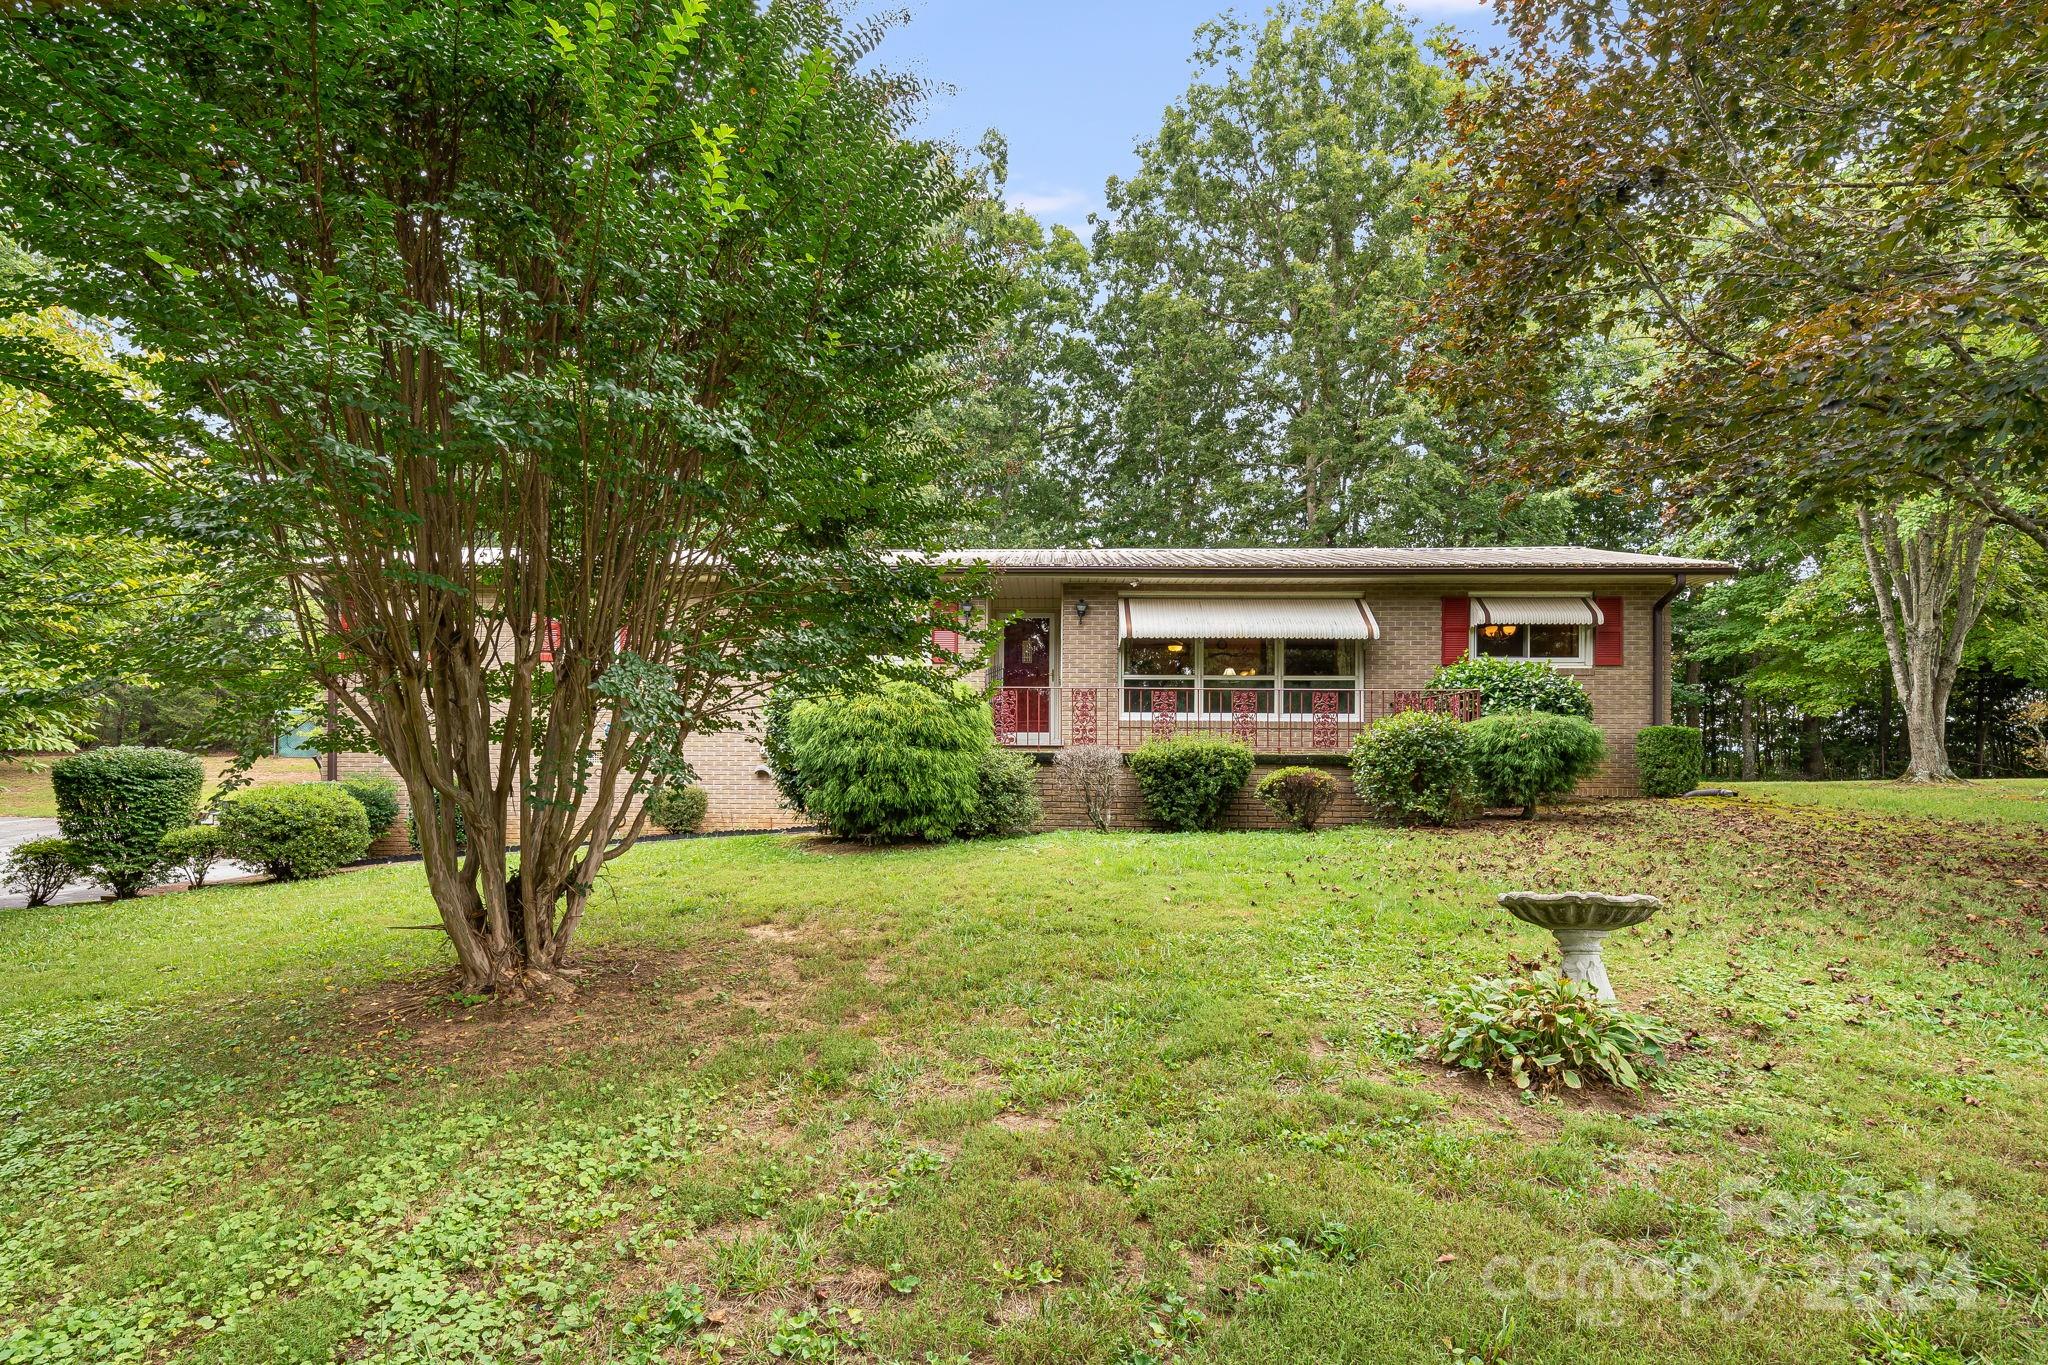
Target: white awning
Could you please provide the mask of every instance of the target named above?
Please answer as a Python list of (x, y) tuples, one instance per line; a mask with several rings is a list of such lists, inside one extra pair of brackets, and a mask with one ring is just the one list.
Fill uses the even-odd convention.
[(1380, 625), (1365, 602), (1359, 598), (1248, 597), (1198, 598), (1187, 597), (1128, 597), (1120, 602), (1120, 639), (1250, 638), (1312, 640), (1372, 640), (1380, 637)]
[(1591, 597), (1539, 596), (1476, 596), (1471, 597), (1474, 625), (1602, 625), (1605, 617)]

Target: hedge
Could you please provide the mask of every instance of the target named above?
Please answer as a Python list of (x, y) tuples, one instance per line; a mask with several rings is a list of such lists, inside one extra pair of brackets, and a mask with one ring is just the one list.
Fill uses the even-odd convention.
[(344, 778), (339, 783), (340, 787), (363, 806), (373, 843), (391, 829), (397, 819), (400, 808), (398, 785), (393, 778), (374, 774), (360, 774)]
[(687, 785), (679, 787), (665, 787), (645, 803), (649, 821), (667, 831), (681, 833), (694, 832), (700, 828), (708, 811), (708, 795), (702, 786)]
[(193, 755), (165, 749), (119, 746), (67, 755), (52, 765), (52, 779), (62, 834), (71, 842), (81, 871), (109, 887), (117, 898), (128, 898), (163, 879), (169, 870), (159, 845), (167, 832), (195, 823), (205, 775), (201, 761)]
[(1534, 711), (1518, 711), (1485, 716), (1467, 726), (1473, 767), (1483, 799), (1491, 806), (1521, 806), (1525, 818), (1534, 818), (1538, 804), (1570, 793), (1581, 779), (1595, 771), (1606, 754), (1602, 734), (1586, 719)]
[(1377, 818), (1403, 824), (1447, 824), (1469, 815), (1476, 804), (1476, 780), (1472, 766), (1466, 724), (1445, 712), (1413, 711), (1397, 714), (1375, 723), (1355, 740), (1350, 760), (1355, 786), (1368, 812)]
[(1320, 769), (1304, 766), (1289, 766), (1272, 771), (1256, 786), (1256, 793), (1267, 807), (1300, 832), (1311, 833), (1336, 796), (1338, 788), (1336, 780)]
[(805, 810), (838, 837), (875, 841), (908, 839), (947, 840), (973, 825), (980, 800), (980, 755), (994, 743), (989, 707), (975, 691), (964, 686), (941, 690), (910, 681), (897, 681), (866, 694), (801, 701), (790, 712), (786, 747), (802, 786)]
[(978, 757), (976, 806), (974, 816), (961, 833), (970, 837), (1000, 836), (1028, 832), (1044, 817), (1036, 776), (1036, 763), (1027, 756), (991, 745)]
[(263, 867), (278, 880), (297, 880), (319, 876), (363, 857), (372, 842), (364, 806), (335, 783), (274, 784), (246, 789), (220, 803), (219, 824), (229, 856), (239, 861)]
[(1208, 736), (1184, 736), (1171, 739), (1149, 740), (1130, 754), (1129, 764), (1151, 816), (1168, 829), (1182, 831), (1214, 829), (1250, 774), (1254, 760), (1252, 749), (1241, 743)]
[(1701, 733), (1691, 726), (1661, 725), (1648, 727), (1639, 731), (1636, 738), (1636, 761), (1641, 789), (1646, 796), (1661, 798), (1680, 796), (1698, 787), (1704, 770), (1704, 748)]
[(1478, 689), (1482, 695), (1482, 712), (1488, 714), (1510, 711), (1537, 711), (1569, 716), (1590, 717), (1593, 709), (1590, 697), (1579, 680), (1539, 660), (1517, 660), (1484, 657), (1463, 659), (1435, 670), (1430, 686), (1441, 689)]

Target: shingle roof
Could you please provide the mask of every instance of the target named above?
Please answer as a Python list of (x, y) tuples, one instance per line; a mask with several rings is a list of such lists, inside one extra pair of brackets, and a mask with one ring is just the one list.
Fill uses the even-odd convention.
[(1076, 572), (1341, 574), (1532, 572), (1685, 573), (1710, 577), (1732, 576), (1737, 568), (1728, 562), (1560, 546), (1528, 547), (1370, 548), (1361, 547), (1196, 549), (1164, 548), (961, 549), (937, 556), (941, 562), (965, 564), (984, 563), (1000, 572)]

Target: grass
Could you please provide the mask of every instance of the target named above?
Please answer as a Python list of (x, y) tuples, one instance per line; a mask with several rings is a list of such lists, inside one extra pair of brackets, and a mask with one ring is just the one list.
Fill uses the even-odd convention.
[(1857, 809), (1887, 814), (1973, 821), (2026, 821), (2048, 824), (2048, 779), (1986, 779), (1954, 785), (1918, 785), (1889, 781), (1809, 782), (1761, 782), (1740, 784), (1737, 789), (1749, 797), (1798, 805), (1816, 805), (1839, 809)]
[[(61, 755), (44, 755), (32, 761), (0, 760), (0, 817), (28, 817), (55, 818), (57, 813), (48, 765)], [(322, 775), (318, 759), (268, 756), (257, 759), (251, 774), (254, 781), (265, 783), (318, 780)], [(227, 755), (207, 755), (202, 757), (208, 773), (205, 800), (214, 795), (220, 776), (233, 760)]]
[[(1604, 806), (1447, 832), (1198, 835), (1066, 834), (951, 847), (845, 852), (799, 836), (647, 844), (600, 889), (573, 998), (511, 1008), (454, 996), (417, 867), (388, 865), (298, 886), (232, 887), (132, 903), (0, 914), (0, 1360), (1262, 1362), (2006, 1361), (2043, 1358), (2048, 1263), (2048, 859), (2030, 810), (1964, 793), (1909, 813), (1771, 799)], [(1505, 1086), (1455, 1080), (1410, 1057), (1434, 988), (1554, 949), (1490, 905), (1502, 888), (1587, 884), (1666, 895), (1663, 915), (1610, 941), (1609, 966), (1624, 997), (1694, 1035), (1649, 1093), (1516, 1100)]]

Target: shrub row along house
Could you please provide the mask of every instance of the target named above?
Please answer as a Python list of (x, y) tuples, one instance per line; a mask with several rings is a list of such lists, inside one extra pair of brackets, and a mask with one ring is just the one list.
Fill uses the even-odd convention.
[[(1733, 575), (1728, 563), (1566, 547), (1483, 547), (1450, 549), (988, 549), (951, 552), (946, 562), (990, 568), (995, 591), (974, 613), (990, 630), (985, 654), (971, 634), (942, 633), (934, 644), (989, 687), (998, 744), (1049, 758), (1067, 747), (1095, 745), (1130, 751), (1152, 737), (1209, 733), (1249, 743), (1260, 765), (1226, 817), (1225, 825), (1266, 826), (1276, 819), (1251, 792), (1259, 777), (1284, 763), (1343, 763), (1359, 731), (1390, 714), (1423, 707), (1471, 714), (1476, 697), (1430, 690), (1434, 670), (1468, 656), (1541, 660), (1581, 680), (1593, 702), (1593, 720), (1607, 739), (1608, 762), (1580, 791), (1589, 796), (1634, 796), (1636, 731), (1665, 720), (1670, 688), (1669, 605), (1687, 585)], [(744, 728), (692, 739), (685, 750), (709, 798), (702, 827), (712, 830), (776, 829), (806, 822), (782, 804), (754, 731)], [(1066, 828), (1086, 821), (1077, 801), (1042, 773), (1047, 824)], [(1117, 823), (1147, 824), (1135, 785), (1125, 775), (1117, 800)], [(337, 755), (336, 773), (384, 770), (374, 755)], [(1347, 782), (1328, 823), (1361, 818)]]

